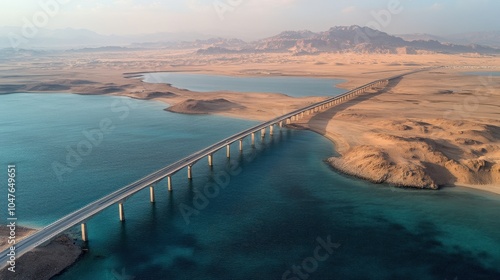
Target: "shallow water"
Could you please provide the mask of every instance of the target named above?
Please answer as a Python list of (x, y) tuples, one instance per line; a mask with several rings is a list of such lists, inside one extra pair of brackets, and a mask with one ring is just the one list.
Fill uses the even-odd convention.
[[(232, 162), (225, 159), (225, 151), (217, 152), (213, 171), (203, 161), (195, 165), (193, 182), (189, 182), (184, 171), (174, 176), (174, 193), (168, 193), (165, 181), (156, 186), (156, 204), (150, 204), (148, 190), (141, 191), (125, 202), (126, 223), (119, 222), (117, 207), (111, 207), (89, 220), (89, 252), (77, 263), (56, 279), (148, 279), (281, 279), (288, 269), (291, 273), (287, 279), (293, 279), (292, 266), (305, 264), (310, 273), (302, 268), (300, 272), (312, 279), (500, 279), (500, 222), (498, 215), (500, 196), (462, 188), (449, 188), (438, 191), (405, 190), (367, 183), (338, 174), (330, 169), (322, 160), (335, 153), (331, 142), (309, 131), (284, 130), (260, 143), (253, 150), (246, 139), (243, 156), (233, 147)], [(0, 165), (16, 163), (18, 171), (18, 217), (21, 224), (41, 227), (80, 207), (153, 171), (223, 138), (250, 126), (255, 122), (211, 116), (190, 116), (164, 112), (162, 103), (104, 96), (83, 96), (63, 94), (14, 94), (0, 96)], [(85, 137), (82, 132), (96, 128), (103, 119), (110, 119), (115, 128), (69, 173), (65, 173), (60, 182), (52, 168), (53, 162), (65, 163), (68, 146), (75, 148)], [(325, 241), (329, 239), (337, 245), (330, 251), (320, 250), (326, 260), (313, 262), (319, 237)], [(207, 202), (196, 198), (207, 191), (213, 195)], [(186, 220), (185, 207), (195, 210)], [(0, 221), (6, 221), (6, 210), (0, 212)], [(6, 172), (1, 172), (0, 181), (6, 182)], [(78, 237), (78, 226), (71, 231)]]

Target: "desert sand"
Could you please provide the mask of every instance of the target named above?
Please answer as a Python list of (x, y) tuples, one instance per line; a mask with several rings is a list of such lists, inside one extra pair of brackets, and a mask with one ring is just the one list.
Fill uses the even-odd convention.
[(199, 93), (176, 88), (168, 84), (154, 84), (141, 82), (141, 73), (160, 71), (181, 71), (231, 75), (333, 77), (347, 80), (341, 86), (348, 90), (371, 81), (424, 67), (432, 66), (441, 68), (408, 76), (377, 92), (370, 93), (294, 124), (307, 128), (326, 136), (334, 142), (339, 156), (329, 158), (328, 162), (337, 170), (378, 183), (389, 183), (399, 186), (436, 189), (441, 186), (465, 186), (500, 193), (500, 98), (500, 76), (481, 77), (464, 74), (473, 71), (500, 71), (499, 57), (474, 54), (420, 54), (416, 55), (376, 54), (355, 54), (351, 53), (296, 56), (282, 53), (264, 54), (193, 55), (194, 50), (172, 51), (149, 50), (151, 51), (62, 53), (56, 56), (38, 57), (35, 64), (32, 58), (14, 60), (0, 67), (0, 92), (69, 92), (83, 94), (107, 94), (159, 101), (168, 104), (166, 109), (173, 112), (195, 114), (216, 114), (264, 121), (323, 99), (319, 97), (293, 98), (282, 94), (217, 92)]
[(395, 82), (384, 90), (372, 92), (303, 121), (302, 125), (326, 136), (334, 141), (340, 156), (330, 158), (328, 162), (335, 168), (348, 174), (379, 183), (390, 183), (398, 186), (436, 189), (441, 186), (465, 186), (500, 193), (500, 105), (499, 78), (485, 78), (491, 82), (486, 86), (481, 86), (481, 79), (476, 76), (463, 76), (454, 70), (440, 69), (441, 70), (414, 74)]

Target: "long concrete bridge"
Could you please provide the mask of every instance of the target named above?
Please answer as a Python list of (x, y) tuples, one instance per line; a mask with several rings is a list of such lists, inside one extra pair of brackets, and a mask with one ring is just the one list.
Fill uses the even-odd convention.
[[(385, 79), (377, 80), (356, 88), (345, 93), (305, 107), (278, 117), (245, 130), (209, 146), (153, 173), (81, 208), (63, 217), (24, 239), (15, 245), (17, 258), (78, 224), (81, 224), (82, 239), (87, 242), (88, 236), (86, 221), (103, 210), (113, 205), (118, 205), (118, 214), (121, 221), (125, 220), (124, 201), (130, 196), (146, 188), (150, 189), (150, 201), (155, 202), (155, 186), (165, 179), (167, 180), (167, 187), (169, 191), (173, 190), (172, 176), (183, 169), (187, 169), (187, 178), (192, 180), (192, 166), (206, 158), (210, 167), (214, 164), (213, 155), (220, 150), (226, 150), (226, 155), (229, 159), (232, 144), (238, 142), (239, 151), (243, 150), (243, 139), (251, 136), (251, 142), (254, 146), (256, 135), (264, 138), (268, 130), (272, 137), (276, 126), (280, 128), (307, 115), (311, 115), (352, 99), (361, 94), (376, 87), (384, 87), (391, 81), (416, 72), (427, 71), (427, 68), (414, 71), (395, 76)], [(0, 253), (0, 268), (4, 268), (9, 260), (8, 249)]]

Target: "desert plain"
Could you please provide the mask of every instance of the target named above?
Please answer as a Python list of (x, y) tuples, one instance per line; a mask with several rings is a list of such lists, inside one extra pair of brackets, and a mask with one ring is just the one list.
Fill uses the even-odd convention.
[[(326, 97), (308, 97), (296, 98), (277, 93), (194, 92), (163, 83), (146, 83), (142, 81), (142, 73), (155, 72), (190, 72), (236, 76), (295, 76), (344, 79), (339, 86), (347, 91), (369, 82), (426, 67), (435, 67), (430, 70), (406, 76), (351, 100), (292, 123), (290, 128), (309, 129), (330, 139), (335, 145), (336, 154), (324, 154), (325, 161), (336, 171), (374, 182), (403, 187), (434, 189), (449, 187), (467, 187), (500, 194), (500, 76), (487, 74), (500, 71), (500, 60), (498, 56), (471, 54), (384, 54), (328, 53), (316, 55), (295, 55), (287, 53), (196, 55), (194, 50), (140, 50), (104, 51), (95, 50), (82, 52), (75, 51), (20, 54), (14, 57), (4, 57), (0, 66), (0, 94), (12, 94), (25, 92), (83, 94), (107, 94), (163, 102), (167, 111), (186, 114), (215, 114), (237, 118), (265, 121), (299, 108), (321, 101)], [(26, 261), (38, 264), (21, 276), (35, 273), (46, 280), (59, 273), (78, 258), (82, 250), (65, 235), (47, 245), (21, 258)], [(26, 229), (19, 232), (20, 239), (34, 231)], [(483, 72), (485, 75), (471, 75), (467, 72)], [(5, 240), (0, 240), (0, 244), (5, 248)], [(40, 261), (50, 255), (49, 261)]]

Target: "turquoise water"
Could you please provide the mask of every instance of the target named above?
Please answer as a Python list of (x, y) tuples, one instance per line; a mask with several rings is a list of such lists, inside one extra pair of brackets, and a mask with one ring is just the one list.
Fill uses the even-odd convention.
[(310, 96), (334, 96), (346, 91), (335, 86), (344, 80), (325, 78), (287, 77), (240, 77), (177, 72), (164, 72), (162, 73), (149, 73), (144, 75), (143, 80), (150, 83), (167, 83), (171, 84), (175, 87), (199, 92), (222, 91), (224, 90), (238, 92), (257, 92), (280, 93), (295, 97)]
[[(89, 252), (57, 279), (294, 279), (293, 266), (307, 265), (299, 272), (311, 279), (500, 279), (500, 220), (498, 216), (500, 196), (461, 188), (449, 188), (438, 191), (406, 190), (368, 183), (337, 174), (322, 161), (336, 151), (330, 142), (310, 131), (284, 130), (260, 143), (253, 150), (247, 141), (242, 156), (234, 146), (231, 162), (225, 158), (225, 151), (217, 152), (213, 171), (203, 162), (194, 165), (194, 180), (188, 183), (185, 170), (174, 176), (174, 193), (168, 193), (165, 181), (156, 186), (156, 204), (150, 204), (148, 190), (141, 191), (125, 202), (126, 223), (118, 222), (117, 206), (109, 208), (89, 221)], [(211, 116), (178, 115), (163, 111), (165, 104), (154, 102), (104, 96), (83, 96), (63, 94), (13, 94), (0, 96), (0, 166), (16, 163), (18, 171), (18, 217), (21, 224), (41, 227), (80, 207), (188, 154), (247, 127), (255, 122)], [(82, 133), (96, 128), (102, 120), (109, 120), (114, 127), (70, 173), (63, 173), (61, 182), (51, 167), (54, 162), (65, 163), (68, 146), (75, 148), (87, 138)], [(336, 244), (327, 251), (320, 248), (321, 262), (314, 259), (319, 240), (328, 241)], [(183, 209), (195, 209), (191, 216), (183, 217)], [(211, 197), (204, 201), (199, 199), (207, 190)], [(6, 182), (6, 172), (0, 172), (0, 182)], [(0, 209), (0, 221), (6, 221), (5, 211)], [(79, 232), (76, 226), (72, 231), (77, 238)]]

